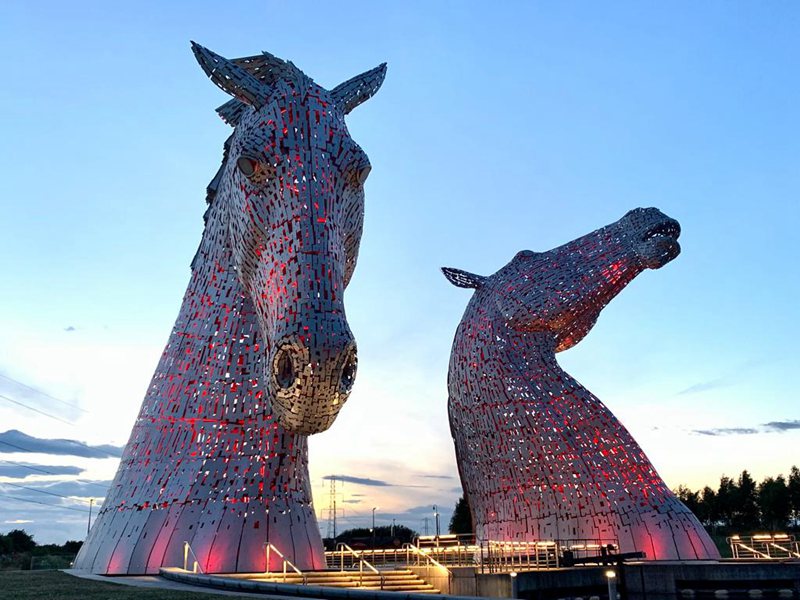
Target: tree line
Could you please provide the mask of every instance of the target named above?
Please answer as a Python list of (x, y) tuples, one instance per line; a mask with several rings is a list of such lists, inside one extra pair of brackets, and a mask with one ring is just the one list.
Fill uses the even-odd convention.
[(766, 477), (758, 484), (746, 469), (735, 479), (723, 475), (716, 490), (706, 485), (702, 490), (694, 491), (685, 486), (679, 486), (675, 492), (679, 499), (696, 515), (703, 525), (712, 530), (721, 528), (738, 533), (750, 533), (760, 530), (765, 530), (777, 532), (797, 527), (800, 522), (800, 469), (794, 465), (790, 470), (788, 478), (782, 475)]
[(25, 570), (34, 568), (68, 568), (72, 560), (82, 545), (82, 541), (67, 541), (63, 545), (53, 544), (37, 544), (32, 535), (21, 529), (14, 529), (5, 534), (0, 534), (0, 570)]
[[(788, 478), (781, 475), (767, 477), (757, 484), (748, 471), (744, 470), (736, 480), (723, 475), (717, 489), (706, 485), (702, 490), (694, 491), (682, 485), (675, 490), (676, 495), (697, 517), (705, 527), (715, 533), (727, 532), (745, 534), (761, 531), (780, 532), (800, 527), (800, 468), (792, 466)], [(449, 528), (451, 533), (466, 534), (473, 532), (470, 508), (463, 495), (456, 504)]]

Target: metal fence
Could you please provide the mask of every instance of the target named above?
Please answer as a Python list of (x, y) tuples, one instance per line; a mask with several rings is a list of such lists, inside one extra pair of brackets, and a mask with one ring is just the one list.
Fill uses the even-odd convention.
[(504, 572), (526, 570), (551, 569), (576, 562), (601, 564), (611, 561), (618, 550), (618, 541), (610, 539), (591, 539), (552, 540), (521, 542), (485, 541), (478, 543), (470, 536), (430, 536), (417, 538), (414, 544), (406, 544), (399, 548), (359, 550), (355, 553), (339, 550), (326, 553), (327, 567), (334, 569), (347, 569), (356, 567), (360, 558), (377, 567), (392, 567), (419, 566), (427, 564), (432, 560), (445, 567), (462, 566), (478, 567), (483, 572)]
[(750, 536), (743, 536), (735, 535), (727, 538), (734, 559), (778, 560), (795, 559), (800, 559), (800, 545), (794, 535), (782, 533), (762, 534)]

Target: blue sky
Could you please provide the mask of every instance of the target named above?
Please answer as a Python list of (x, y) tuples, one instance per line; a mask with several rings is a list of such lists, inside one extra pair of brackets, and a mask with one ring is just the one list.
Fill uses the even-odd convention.
[[(605, 309), (591, 335), (559, 358), (564, 367), (606, 403), (638, 439), (668, 484), (698, 487), (748, 468), (758, 477), (785, 472), (800, 459), (800, 403), (796, 392), (798, 320), (797, 226), (800, 215), (798, 39), (800, 8), (790, 3), (497, 3), (459, 2), (347, 3), (248, 2), (5, 3), (0, 8), (0, 49), (3, 55), (0, 235), (0, 373), (82, 408), (78, 410), (0, 378), (0, 394), (58, 416), (68, 425), (0, 399), (0, 430), (16, 429), (41, 439), (63, 438), (123, 446), (179, 306), (202, 228), (205, 186), (216, 171), (228, 128), (212, 110), (227, 99), (202, 73), (189, 50), (190, 38), (229, 58), (267, 51), (291, 60), (326, 88), (385, 61), (390, 67), (382, 90), (348, 117), (351, 134), (370, 156), (365, 229), (358, 268), (346, 297), (349, 320), (359, 345), (359, 374), (350, 402), (330, 431), (311, 439), (311, 468), (317, 507), (326, 516), (328, 474), (373, 480), (371, 486), (351, 480), (342, 487), (343, 526), (367, 525), (373, 505), (385, 523), (393, 517), (419, 530), (434, 505), (453, 507), (459, 488), (446, 414), (446, 369), (452, 337), (470, 294), (449, 285), (437, 269), (444, 264), (486, 274), (501, 267), (520, 249), (546, 250), (617, 219), (635, 206), (656, 206), (682, 223), (682, 256), (662, 270), (643, 274)], [(116, 458), (4, 452), (0, 459), (42, 466), (58, 475), (0, 470), (0, 480), (79, 497), (73, 501), (0, 485), (0, 532), (20, 521), (43, 542), (82, 536), (86, 522), (81, 512), (14, 501), (10, 495), (82, 509), (114, 474)], [(77, 482), (70, 466), (85, 469)]]

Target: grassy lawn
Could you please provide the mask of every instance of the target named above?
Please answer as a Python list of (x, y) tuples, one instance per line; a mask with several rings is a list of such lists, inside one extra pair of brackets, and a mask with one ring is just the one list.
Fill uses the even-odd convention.
[(134, 587), (118, 584), (100, 582), (78, 578), (58, 571), (0, 571), (0, 597), (4, 600), (155, 600), (210, 600), (217, 598), (248, 600), (241, 596), (222, 596), (182, 591), (162, 590)]

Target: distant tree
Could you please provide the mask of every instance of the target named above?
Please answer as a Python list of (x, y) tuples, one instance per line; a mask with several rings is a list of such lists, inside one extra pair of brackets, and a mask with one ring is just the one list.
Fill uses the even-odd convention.
[(723, 475), (720, 480), (720, 484), (716, 495), (717, 503), (717, 515), (721, 524), (728, 527), (732, 525), (733, 515), (736, 508), (737, 498), (737, 487), (735, 482), (730, 478)]
[[(392, 535), (392, 526), (376, 526), (374, 536), (376, 547), (393, 547), (412, 542), (418, 533), (405, 526), (397, 524), (394, 528), (394, 535)], [(355, 549), (363, 548), (372, 546), (373, 534), (370, 528), (353, 528), (344, 531), (335, 537), (337, 543), (345, 543), (351, 546)]]
[(751, 531), (758, 528), (760, 522), (759, 515), (757, 485), (747, 470), (744, 470), (739, 477), (734, 496), (734, 508), (732, 522), (732, 526), (742, 532)]
[(761, 514), (761, 523), (764, 527), (773, 531), (783, 531), (786, 527), (790, 514), (790, 503), (789, 490), (784, 477), (780, 474), (777, 478), (768, 477), (758, 486), (758, 503)]
[(675, 492), (676, 495), (681, 502), (699, 518), (699, 514), (701, 511), (701, 504), (700, 493), (693, 491), (684, 485), (680, 485)]
[(35, 548), (36, 544), (32, 536), (23, 530), (16, 529), (9, 532), (6, 537), (10, 538), (11, 552), (29, 552)]
[(800, 469), (796, 466), (792, 466), (790, 472), (787, 486), (788, 490), (791, 514), (794, 526), (797, 527), (800, 520)]
[(471, 512), (469, 505), (464, 495), (457, 501), (449, 526), (449, 532), (452, 534), (469, 534), (473, 533), (473, 528)]
[(69, 540), (64, 543), (63, 547), (63, 551), (67, 554), (77, 554), (81, 547), (83, 543), (82, 541)]
[(717, 495), (715, 491), (708, 486), (705, 486), (701, 493), (701, 509), (700, 514), (696, 514), (704, 525), (711, 527), (715, 527), (719, 520), (719, 512)]

